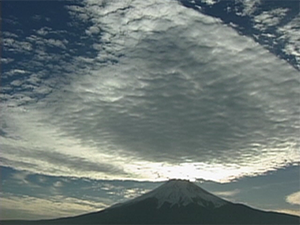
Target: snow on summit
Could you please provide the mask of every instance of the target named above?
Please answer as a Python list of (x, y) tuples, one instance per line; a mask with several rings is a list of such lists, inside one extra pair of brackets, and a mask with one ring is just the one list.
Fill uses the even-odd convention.
[(153, 198), (157, 199), (158, 203), (157, 208), (160, 208), (164, 203), (168, 203), (171, 207), (175, 205), (182, 206), (186, 206), (190, 204), (196, 204), (205, 207), (210, 207), (217, 208), (228, 203), (226, 201), (220, 198), (211, 194), (188, 180), (172, 179), (167, 182), (159, 187), (141, 196), (127, 202), (124, 204), (130, 203), (134, 203), (139, 202), (146, 199)]

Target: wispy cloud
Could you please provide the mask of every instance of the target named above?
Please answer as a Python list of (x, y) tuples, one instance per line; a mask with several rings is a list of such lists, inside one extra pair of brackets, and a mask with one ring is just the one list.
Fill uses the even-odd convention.
[(239, 189), (235, 189), (235, 190), (228, 191), (224, 191), (214, 192), (212, 193), (218, 196), (225, 197), (230, 197), (234, 196), (239, 193), (240, 193), (240, 190)]
[(296, 205), (300, 205), (300, 191), (299, 191), (297, 192), (296, 192), (287, 196), (286, 199), (286, 200), (289, 204)]
[(8, 193), (1, 193), (0, 200), (1, 198), (1, 219), (32, 219), (32, 217), (39, 219), (45, 219), (61, 217), (72, 216), (89, 212), (100, 210), (107, 206), (98, 202), (85, 200), (57, 195), (50, 198), (41, 198), (24, 195), (16, 196), (18, 195), (12, 195)]
[(255, 25), (254, 27), (260, 30), (265, 30), (269, 28), (270, 27), (278, 25), (280, 22), (286, 15), (288, 11), (288, 9), (282, 8), (278, 8), (269, 11), (265, 11), (260, 14), (255, 16), (254, 19)]
[[(281, 27), (280, 27), (277, 29), (279, 34), (282, 35), (282, 38), (286, 43), (284, 50), (285, 53), (288, 54), (295, 55), (297, 64), (300, 65), (300, 48), (299, 39), (296, 38), (300, 35), (299, 22), (300, 24), (300, 15), (298, 14), (295, 18), (288, 23)], [(300, 68), (300, 66), (297, 67)]]
[[(262, 0), (236, 0), (236, 2), (238, 2), (244, 6), (242, 12), (238, 12), (239, 15), (241, 13), (243, 15), (248, 15), (248, 16), (252, 14), (256, 11), (257, 11), (258, 7), (259, 5), (260, 7), (261, 1)], [(240, 9), (235, 9), (238, 10)]]

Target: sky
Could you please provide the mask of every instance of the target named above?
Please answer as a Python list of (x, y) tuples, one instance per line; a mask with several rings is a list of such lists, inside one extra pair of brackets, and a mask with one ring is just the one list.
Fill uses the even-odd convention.
[(76, 215), (99, 210), (142, 194), (160, 185), (170, 178), (189, 179), (210, 192), (231, 201), (246, 204), (256, 208), (300, 215), (299, 143), (300, 111), (300, 48), (299, 5), (297, 1), (228, 1), (208, 0), (196, 1), (154, 0), (144, 1), (138, 0), (30, 1), (5, 1), (1, 5), (1, 43), (0, 138), (1, 160), (0, 219), (42, 219)]

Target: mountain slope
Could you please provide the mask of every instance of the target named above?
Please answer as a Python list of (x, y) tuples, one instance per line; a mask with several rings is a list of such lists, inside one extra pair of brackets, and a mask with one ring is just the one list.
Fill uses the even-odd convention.
[(5, 222), (0, 224), (299, 224), (299, 217), (280, 213), (270, 212), (266, 212), (248, 207), (244, 205), (232, 203), (213, 195), (194, 184), (188, 181), (182, 180), (171, 180), (156, 189), (132, 200), (119, 204), (113, 206), (101, 211), (73, 217), (51, 220), (24, 222), (26, 221)]
[(200, 206), (209, 207), (214, 207), (216, 208), (226, 204), (228, 202), (216, 196), (215, 196), (196, 185), (186, 180), (178, 180), (174, 179), (170, 180), (163, 185), (145, 194), (130, 201), (120, 204), (113, 206), (114, 207), (124, 205), (133, 204), (141, 201), (147, 199), (153, 198), (157, 200), (157, 209), (161, 208), (165, 204), (170, 204), (171, 207), (175, 205), (181, 206), (185, 206), (189, 204), (194, 203)]

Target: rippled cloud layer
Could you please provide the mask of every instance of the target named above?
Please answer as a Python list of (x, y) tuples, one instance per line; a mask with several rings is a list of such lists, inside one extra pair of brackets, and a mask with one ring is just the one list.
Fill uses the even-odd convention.
[[(3, 75), (11, 80), (4, 88), (1, 118), (2, 165), (42, 174), (112, 179), (160, 180), (174, 177), (226, 181), (246, 175), (255, 175), (300, 162), (298, 137), (299, 127), (299, 72), (284, 61), (277, 58), (251, 39), (241, 35), (218, 20), (187, 8), (174, 1), (85, 1), (82, 6), (69, 6), (66, 10), (80, 23), (88, 24), (81, 42), (91, 42), (91, 54), (67, 51), (70, 40), (47, 38), (48, 32), (55, 32), (48, 28), (36, 29), (36, 35), (27, 36), (26, 43), (19, 43), (16, 36), (6, 33), (6, 47), (36, 53), (31, 64), (9, 70)], [(51, 53), (48, 48), (59, 48), (65, 55)], [(34, 69), (36, 65), (47, 65), (47, 69), (39, 72)], [(9, 63), (10, 59), (6, 58), (2, 62)]]

